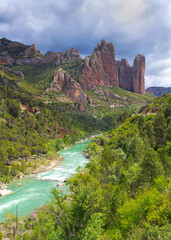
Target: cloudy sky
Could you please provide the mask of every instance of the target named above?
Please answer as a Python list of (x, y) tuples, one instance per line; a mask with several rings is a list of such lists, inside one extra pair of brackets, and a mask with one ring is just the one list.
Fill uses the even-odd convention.
[(146, 87), (153, 86), (171, 86), (171, 0), (0, 0), (0, 38), (4, 37), (27, 44), (36, 43), (38, 49), (44, 53), (49, 50), (56, 51), (65, 51), (69, 48), (74, 47), (79, 50), (82, 56), (90, 55), (97, 43), (102, 39), (113, 42), (115, 47), (117, 60), (119, 60), (123, 57), (128, 59), (131, 66), (135, 56), (140, 53), (146, 56)]

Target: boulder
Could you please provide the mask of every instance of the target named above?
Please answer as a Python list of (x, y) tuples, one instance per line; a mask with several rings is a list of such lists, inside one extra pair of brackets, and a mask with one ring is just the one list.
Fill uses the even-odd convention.
[(36, 179), (40, 179), (38, 180), (42, 179), (42, 177), (39, 173), (36, 177)]
[(24, 78), (24, 74), (20, 71), (16, 72), (15, 73), (14, 71), (15, 75), (20, 76), (23, 80)]
[(10, 194), (13, 193), (11, 190), (3, 189), (4, 190), (0, 190), (0, 196), (5, 196)]
[(0, 190), (3, 190), (7, 188), (6, 184), (1, 182), (0, 183)]
[(61, 182), (58, 182), (57, 185), (57, 187), (60, 187), (65, 186), (65, 183)]

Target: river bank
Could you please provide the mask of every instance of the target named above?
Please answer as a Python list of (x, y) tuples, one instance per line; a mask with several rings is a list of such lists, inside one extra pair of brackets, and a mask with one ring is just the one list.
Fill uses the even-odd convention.
[[(63, 159), (59, 154), (61, 152), (57, 152), (55, 155), (51, 156), (46, 155), (44, 154), (34, 155), (26, 161), (26, 169), (27, 169), (25, 173), (21, 172), (15, 177), (7, 184), (5, 184), (6, 186), (1, 188), (1, 183), (0, 186), (0, 196), (5, 196), (13, 193), (12, 191), (8, 190), (8, 185), (12, 184), (13, 183), (18, 179), (22, 179), (27, 178), (33, 175), (37, 174), (37, 178), (40, 179), (41, 179), (40, 175), (39, 174), (43, 172), (51, 170), (59, 166), (59, 165)], [(82, 143), (85, 141), (86, 141), (103, 134), (98, 134), (96, 135), (89, 135), (84, 139), (77, 141), (71, 145), (67, 146), (60, 150), (61, 151), (70, 149), (73, 145), (77, 144)], [(13, 164), (17, 163), (15, 162), (17, 161), (13, 161)], [(85, 156), (86, 158), (88, 157), (86, 156)]]
[[(8, 186), (9, 185), (16, 181), (18, 179), (22, 179), (27, 178), (33, 175), (42, 173), (42, 172), (46, 171), (51, 170), (59, 166), (59, 165), (63, 159), (59, 154), (61, 152), (57, 152), (57, 153), (51, 156), (45, 155), (47, 154), (42, 154), (34, 155), (26, 160), (23, 159), (21, 159), (21, 161), (24, 160), (26, 164), (25, 169), (26, 167), (26, 171), (24, 172), (20, 172), (11, 180), (6, 184), (4, 188), (4, 183), (0, 183), (0, 196), (4, 196), (13, 193), (9, 190), (7, 190)], [(89, 135), (84, 139), (77, 141), (71, 145), (67, 146), (60, 150), (61, 151), (65, 150), (70, 149), (73, 145), (81, 143), (85, 141), (94, 137), (98, 136), (99, 134), (98, 135), (94, 135), (90, 136)], [(17, 161), (12, 161), (12, 165), (17, 164)]]
[[(69, 149), (60, 151), (62, 161), (56, 161), (53, 163), (55, 159), (51, 159), (49, 163), (52, 162), (48, 166), (42, 169), (42, 166), (34, 170), (37, 172), (40, 171), (39, 173), (35, 174), (26, 175), (26, 177), (20, 178), (8, 185), (8, 189), (14, 193), (0, 198), (0, 222), (5, 220), (5, 214), (8, 210), (15, 215), (16, 210), (16, 206), (18, 206), (19, 216), (23, 216), (23, 217), (27, 216), (43, 205), (51, 201), (51, 192), (53, 188), (60, 188), (66, 195), (68, 191), (68, 186), (64, 186), (60, 187), (57, 186), (59, 182), (64, 182), (68, 178), (72, 177), (77, 171), (75, 170), (79, 167), (83, 168), (88, 161), (83, 155), (82, 153), (86, 148), (90, 141), (91, 140), (84, 140), (86, 141), (75, 144)], [(36, 174), (40, 174), (41, 178), (40, 179), (36, 178)], [(41, 170), (45, 169), (45, 171)]]
[[(27, 159), (26, 166), (26, 170), (23, 174), (23, 172), (19, 172), (8, 184), (5, 184), (0, 182), (0, 196), (5, 196), (13, 193), (12, 191), (8, 190), (8, 186), (13, 183), (18, 179), (22, 179), (27, 178), (31, 176), (36, 174), (40, 174), (42, 172), (54, 169), (55, 167), (59, 166), (60, 162), (64, 159), (58, 154), (57, 154), (53, 156), (49, 156), (41, 154), (42, 155), (34, 156), (28, 160)], [(17, 162), (13, 161), (13, 165), (14, 164)]]
[[(4, 196), (11, 193), (9, 192), (11, 191), (3, 191), (3, 190), (8, 188), (8, 185), (12, 183), (18, 179), (26, 178), (32, 175), (38, 174), (45, 171), (51, 170), (59, 165), (60, 163), (63, 159), (59, 154), (61, 152), (57, 152), (50, 156), (46, 154), (43, 154), (33, 155), (30, 157), (26, 159), (20, 159), (20, 161), (19, 162), (15, 160), (11, 161), (11, 166), (18, 164), (20, 165), (23, 164), (24, 161), (25, 165), (26, 166), (24, 166), (26, 170), (20, 172), (15, 176), (11, 177), (11, 179), (5, 184), (6, 186), (5, 188), (0, 186), (0, 196)], [(94, 135), (89, 135), (84, 139), (82, 139), (73, 143), (73, 144), (63, 148), (60, 151), (66, 150), (71, 148), (74, 144), (78, 144), (83, 142), (94, 137), (101, 135), (102, 134), (98, 134)]]

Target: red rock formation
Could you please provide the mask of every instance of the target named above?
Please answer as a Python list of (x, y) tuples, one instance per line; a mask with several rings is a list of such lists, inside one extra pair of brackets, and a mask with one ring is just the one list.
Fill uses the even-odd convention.
[(97, 46), (99, 46), (99, 50), (101, 50), (101, 55), (103, 66), (104, 69), (109, 78), (109, 85), (112, 86), (119, 86), (118, 77), (118, 73), (116, 64), (115, 55), (115, 50), (114, 45), (110, 42), (111, 43), (106, 43), (105, 40), (102, 40), (101, 43), (102, 44)]
[(127, 60), (125, 59), (123, 59), (119, 62), (118, 60), (118, 73), (119, 83), (119, 87), (124, 89), (126, 90), (133, 91), (133, 68), (131, 67), (130, 66)]
[[(86, 90), (92, 91), (97, 87), (102, 85), (107, 87), (114, 86), (120, 87), (127, 90), (132, 91), (136, 93), (143, 94), (145, 93), (145, 57), (141, 55), (137, 55), (134, 61), (133, 67), (131, 67), (126, 59), (122, 59), (121, 61), (116, 61), (115, 56), (115, 49), (112, 43), (106, 43), (105, 40), (102, 40), (100, 45), (99, 42), (92, 55), (92, 56), (86, 58), (84, 62), (84, 67), (77, 80), (81, 87)], [(64, 53), (54, 53), (49, 51), (42, 57), (37, 50), (35, 44), (28, 46), (17, 42), (13, 42), (4, 38), (0, 40), (0, 63), (1, 65), (28, 64), (52, 64), (58, 66), (63, 64), (70, 63), (76, 61), (81, 60), (81, 56), (79, 55), (79, 51), (74, 48), (69, 49)]]
[(7, 47), (6, 49), (10, 55), (15, 56), (13, 57), (20, 55), (22, 55), (22, 52), (25, 51), (25, 50), (28, 46), (25, 45), (17, 42), (13, 42), (9, 43), (6, 47)]
[(15, 65), (27, 64), (25, 65), (34, 64), (46, 64), (50, 63), (54, 65), (59, 65), (67, 63), (70, 63), (77, 60), (80, 60), (81, 58), (79, 51), (74, 48), (69, 49), (64, 53), (54, 53), (49, 51), (46, 55), (42, 57), (37, 50), (36, 45), (34, 44), (30, 46), (17, 42), (13, 42), (7, 39), (3, 38), (4, 39), (0, 39), (0, 64), (5, 65), (12, 65), (17, 64)]
[(30, 47), (26, 48), (25, 53), (25, 57), (36, 56), (37, 54), (37, 49), (35, 44), (31, 45)]
[(81, 57), (79, 53), (79, 50), (74, 49), (76, 48), (70, 48), (72, 49), (68, 49), (65, 54), (65, 57), (71, 60), (72, 61), (81, 60)]
[(7, 65), (12, 66), (15, 62), (15, 60), (13, 58), (9, 57), (4, 57), (0, 56), (0, 65)]
[(109, 86), (119, 86), (118, 77), (118, 72), (115, 57), (115, 51), (114, 47), (112, 43), (107, 43), (103, 40), (102, 39), (101, 44), (102, 45), (98, 44), (94, 51), (92, 56), (85, 59), (84, 66), (82, 73), (78, 80), (83, 89), (90, 90), (95, 89), (93, 88), (100, 85)]
[(133, 66), (133, 91), (136, 93), (143, 95), (145, 94), (145, 57), (143, 55), (139, 54), (138, 54), (135, 58)]
[(75, 81), (71, 79), (71, 77), (62, 69), (60, 69), (55, 72), (55, 73), (53, 82), (51, 84), (49, 89), (47, 90), (59, 92), (61, 91), (63, 92), (69, 97), (80, 104), (80, 110), (83, 110), (85, 105), (86, 105), (87, 101), (87, 97), (82, 90), (78, 82)]
[(78, 81), (83, 89), (88, 90), (94, 90), (94, 88), (100, 85), (108, 86), (108, 87), (112, 86), (116, 86), (140, 94), (145, 94), (145, 57), (141, 55), (137, 55), (134, 61), (133, 67), (131, 67), (126, 59), (122, 59), (121, 61), (115, 61), (115, 51), (114, 47), (112, 43), (106, 43), (103, 39), (100, 44), (98, 44), (94, 51), (92, 56), (85, 59), (84, 66), (82, 73), (78, 79)]

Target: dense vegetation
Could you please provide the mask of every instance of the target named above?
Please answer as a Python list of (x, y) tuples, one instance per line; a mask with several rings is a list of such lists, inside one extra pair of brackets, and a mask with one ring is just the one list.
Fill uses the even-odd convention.
[[(47, 80), (46, 77), (50, 79), (52, 69), (37, 67), (34, 71), (34, 81), (31, 74), (34, 66), (22, 66), (22, 69), (25, 74), (26, 78), (25, 80), (13, 72), (8, 70), (0, 69), (0, 155), (0, 182), (8, 182), (21, 173), (27, 174), (28, 168), (32, 166), (32, 156), (39, 154), (45, 154), (48, 156), (53, 156), (62, 148), (71, 144), (74, 142), (84, 138), (89, 134), (93, 134), (99, 132), (108, 130), (130, 115), (130, 114), (137, 109), (131, 106), (124, 108), (113, 109), (87, 106), (87, 112), (80, 112), (77, 104), (70, 100), (62, 93), (48, 92), (42, 90), (39, 85), (40, 85), (43, 79)], [(59, 97), (63, 101), (58, 101)]]
[(170, 179), (171, 168), (171, 94), (157, 99), (149, 107), (144, 110), (142, 114), (137, 114), (127, 119), (120, 125), (115, 128), (109, 133), (96, 138), (87, 146), (87, 152), (90, 156), (90, 160), (85, 169), (80, 171), (72, 178), (67, 181), (70, 186), (71, 195), (64, 196), (54, 188), (53, 193), (53, 200), (49, 205), (41, 209), (37, 217), (25, 221), (18, 230), (18, 234), (17, 239), (25, 239), (29, 240), (40, 239), (52, 240), (73, 239), (94, 240), (111, 239), (122, 240), (126, 239), (137, 240), (160, 239), (169, 240), (171, 237), (171, 209), (170, 202), (171, 178)]

